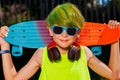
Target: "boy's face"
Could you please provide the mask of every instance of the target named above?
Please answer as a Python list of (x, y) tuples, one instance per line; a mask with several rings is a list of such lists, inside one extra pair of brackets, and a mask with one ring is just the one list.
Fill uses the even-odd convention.
[(50, 35), (52, 36), (54, 41), (56, 42), (57, 46), (64, 48), (66, 48), (72, 45), (79, 36), (78, 31), (80, 29), (73, 27), (74, 28), (61, 27), (55, 24), (56, 25), (54, 25), (50, 27), (49, 28)]

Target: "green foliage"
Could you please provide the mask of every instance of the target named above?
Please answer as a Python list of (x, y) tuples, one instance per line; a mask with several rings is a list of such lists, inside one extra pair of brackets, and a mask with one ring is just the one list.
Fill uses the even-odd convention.
[[(16, 23), (25, 21), (30, 20), (30, 12), (25, 10), (26, 9), (25, 5), (7, 5), (3, 7), (1, 7), (0, 14), (1, 12), (0, 20), (1, 26), (6, 25), (8, 26)], [(20, 7), (25, 7), (23, 9)]]

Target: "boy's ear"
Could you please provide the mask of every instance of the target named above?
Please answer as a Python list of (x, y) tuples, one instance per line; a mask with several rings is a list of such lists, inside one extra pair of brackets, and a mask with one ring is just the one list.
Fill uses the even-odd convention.
[(80, 36), (80, 34), (77, 34), (77, 38), (81, 37)]
[(81, 37), (80, 36), (80, 33), (81, 31), (80, 29), (77, 33), (77, 38)]
[(53, 36), (53, 33), (51, 28), (49, 27), (47, 27), (49, 31), (50, 36)]

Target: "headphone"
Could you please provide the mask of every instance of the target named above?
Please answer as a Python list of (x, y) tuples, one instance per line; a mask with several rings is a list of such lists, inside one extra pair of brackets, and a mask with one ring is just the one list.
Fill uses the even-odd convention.
[[(51, 42), (47, 47), (47, 49), (48, 57), (51, 62), (55, 61), (56, 62), (61, 60), (61, 56), (59, 51), (57, 47), (56, 46), (55, 48), (56, 44), (55, 42)], [(72, 47), (69, 49), (68, 54), (68, 59), (71, 61), (76, 61), (74, 60), (78, 61), (80, 57), (80, 46), (75, 43), (74, 43)]]

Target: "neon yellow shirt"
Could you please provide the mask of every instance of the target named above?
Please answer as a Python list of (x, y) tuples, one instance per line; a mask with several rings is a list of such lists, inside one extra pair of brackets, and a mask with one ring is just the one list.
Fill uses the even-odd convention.
[(81, 47), (81, 55), (79, 60), (77, 61), (72, 62), (68, 60), (67, 54), (61, 54), (61, 61), (59, 62), (50, 62), (50, 61), (47, 54), (47, 48), (45, 47), (44, 49), (42, 61), (41, 72), (39, 79), (40, 80), (90, 80), (90, 77), (87, 65), (87, 62), (86, 55), (84, 51), (83, 47)]

